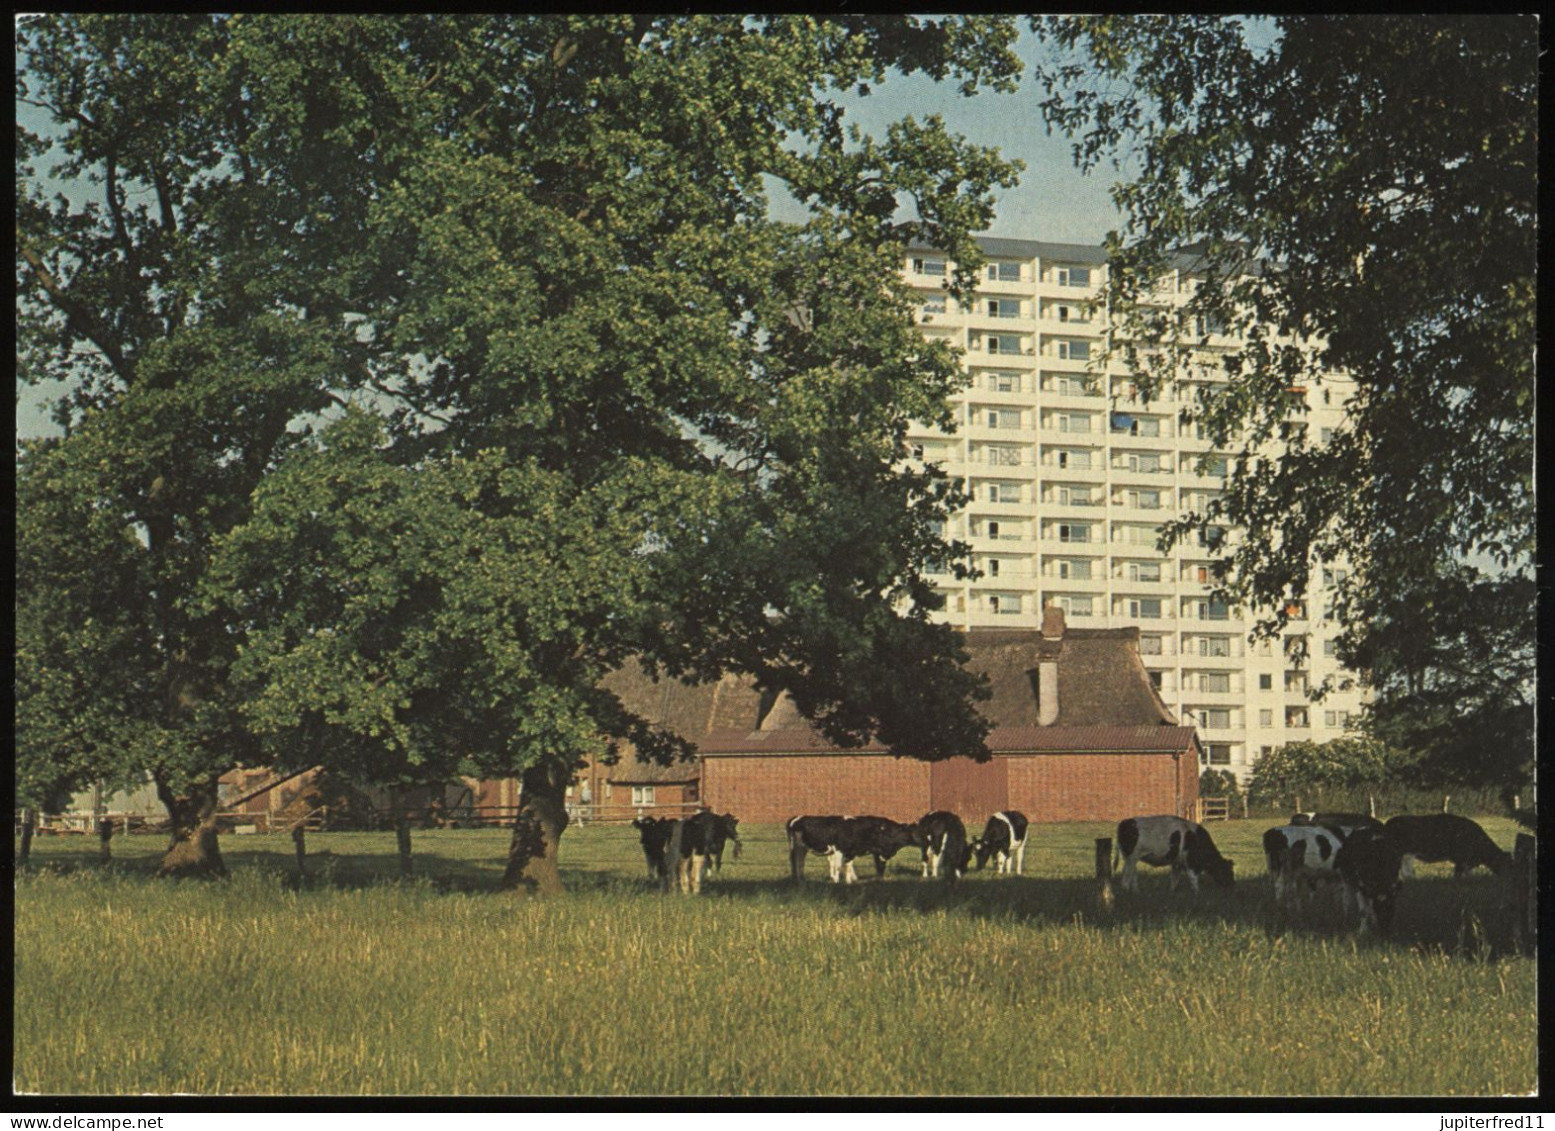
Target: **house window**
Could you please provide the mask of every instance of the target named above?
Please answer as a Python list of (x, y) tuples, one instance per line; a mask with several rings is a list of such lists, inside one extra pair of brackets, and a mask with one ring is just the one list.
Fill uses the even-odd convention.
[(913, 263), (913, 269), (915, 273), (922, 276), (942, 277), (946, 274), (947, 262), (944, 258), (914, 258)]
[(986, 277), (988, 281), (1009, 282), (1018, 282), (1021, 278), (1021, 265), (1017, 262), (993, 262), (986, 265)]
[(1056, 279), (1059, 286), (1066, 286), (1084, 287), (1091, 285), (1091, 270), (1087, 267), (1059, 267), (1056, 271)]
[(1211, 743), (1207, 745), (1208, 760), (1211, 765), (1228, 765), (1231, 761), (1231, 745), (1221, 743)]
[(1083, 340), (1059, 340), (1056, 344), (1056, 356), (1062, 359), (1085, 361), (1090, 360), (1090, 342)]
[(1012, 319), (1020, 317), (1020, 301), (1015, 299), (987, 299), (986, 304), (986, 312), (989, 317), (997, 318)]
[(1069, 543), (1087, 543), (1091, 541), (1091, 529), (1090, 524), (1062, 523), (1058, 525), (1059, 541)]
[(655, 786), (632, 786), (632, 806), (637, 807), (653, 806), (655, 802)]

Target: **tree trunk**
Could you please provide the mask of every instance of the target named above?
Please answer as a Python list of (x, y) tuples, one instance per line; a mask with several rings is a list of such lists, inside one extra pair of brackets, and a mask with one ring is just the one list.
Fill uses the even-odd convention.
[(172, 834), (170, 844), (158, 868), (157, 877), (200, 877), (225, 876), (227, 872), (220, 853), (215, 818), (218, 806), (216, 782), (212, 782), (191, 788), (182, 795), (176, 794), (159, 775), (156, 782), (159, 796), (169, 813)]
[(569, 768), (548, 759), (524, 771), (522, 776), (520, 806), (514, 825), (506, 870), (502, 882), (503, 890), (518, 890), (537, 895), (556, 895), (565, 890), (560, 877), (557, 857), (560, 839), (569, 820), (564, 803), (564, 789), (571, 772)]
[(34, 809), (28, 808), (23, 810), (20, 840), (16, 863), (25, 867), (29, 861), (31, 844), (34, 836), (35, 824)]

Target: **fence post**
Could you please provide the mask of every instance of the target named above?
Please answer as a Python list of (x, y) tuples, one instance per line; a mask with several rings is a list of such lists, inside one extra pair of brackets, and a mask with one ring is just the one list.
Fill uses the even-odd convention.
[(401, 877), (409, 877), (412, 873), (410, 828), (408, 818), (402, 809), (397, 813), (396, 824), (396, 834), (399, 859), (399, 869)]
[(1535, 953), (1537, 937), (1537, 842), (1534, 836), (1520, 832), (1515, 840), (1513, 878), (1514, 932), (1522, 951), (1528, 954)]
[(1112, 852), (1112, 839), (1107, 836), (1095, 839), (1095, 872), (1098, 885), (1098, 903), (1103, 910), (1111, 910), (1114, 904), (1114, 895), (1111, 882)]
[(111, 859), (110, 841), (113, 835), (113, 818), (105, 817), (99, 822), (98, 831), (100, 842), (100, 860), (105, 862)]
[(303, 824), (299, 823), (292, 828), (291, 835), (294, 843), (298, 869), (300, 876), (306, 876), (306, 867), (305, 828)]

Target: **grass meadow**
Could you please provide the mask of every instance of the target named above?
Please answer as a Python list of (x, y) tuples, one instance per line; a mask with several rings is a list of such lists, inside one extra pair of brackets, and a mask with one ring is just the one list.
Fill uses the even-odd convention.
[[(570, 895), (549, 901), (498, 892), (507, 836), (500, 829), (416, 832), (414, 878), (399, 880), (393, 834), (310, 834), (309, 876), (300, 880), (288, 837), (224, 836), (230, 879), (217, 883), (153, 881), (162, 837), (117, 837), (111, 863), (98, 862), (95, 837), (40, 837), (15, 882), (14, 1089), (40, 1094), (769, 1095), (1506, 1095), (1537, 1087), (1536, 963), (1511, 951), (1506, 922), (1507, 887), (1483, 872), (1455, 882), (1446, 866), (1421, 866), (1404, 890), (1392, 942), (1359, 938), (1325, 907), (1296, 922), (1273, 904), (1258, 845), (1265, 821), (1213, 826), (1241, 879), (1233, 891), (1169, 892), (1165, 873), (1142, 868), (1141, 890), (1102, 910), (1092, 876), (1094, 825), (1033, 826), (1023, 878), (974, 873), (957, 885), (918, 880), (916, 854), (902, 853), (882, 881), (835, 888), (814, 856), (802, 887), (786, 882), (785, 846), (775, 825), (745, 830), (743, 853), (697, 898), (661, 895), (650, 883), (630, 827), (572, 829), (561, 846)], [(1488, 818), (1487, 831), (1509, 847), (1516, 827)]]

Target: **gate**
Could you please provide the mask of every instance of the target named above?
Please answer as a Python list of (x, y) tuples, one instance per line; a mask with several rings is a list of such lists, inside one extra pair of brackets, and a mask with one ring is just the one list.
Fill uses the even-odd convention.
[(948, 810), (960, 817), (970, 828), (974, 823), (979, 827), (990, 814), (1008, 808), (1008, 760), (999, 756), (980, 764), (967, 757), (954, 757), (931, 764), (930, 785), (930, 806), (932, 810)]

